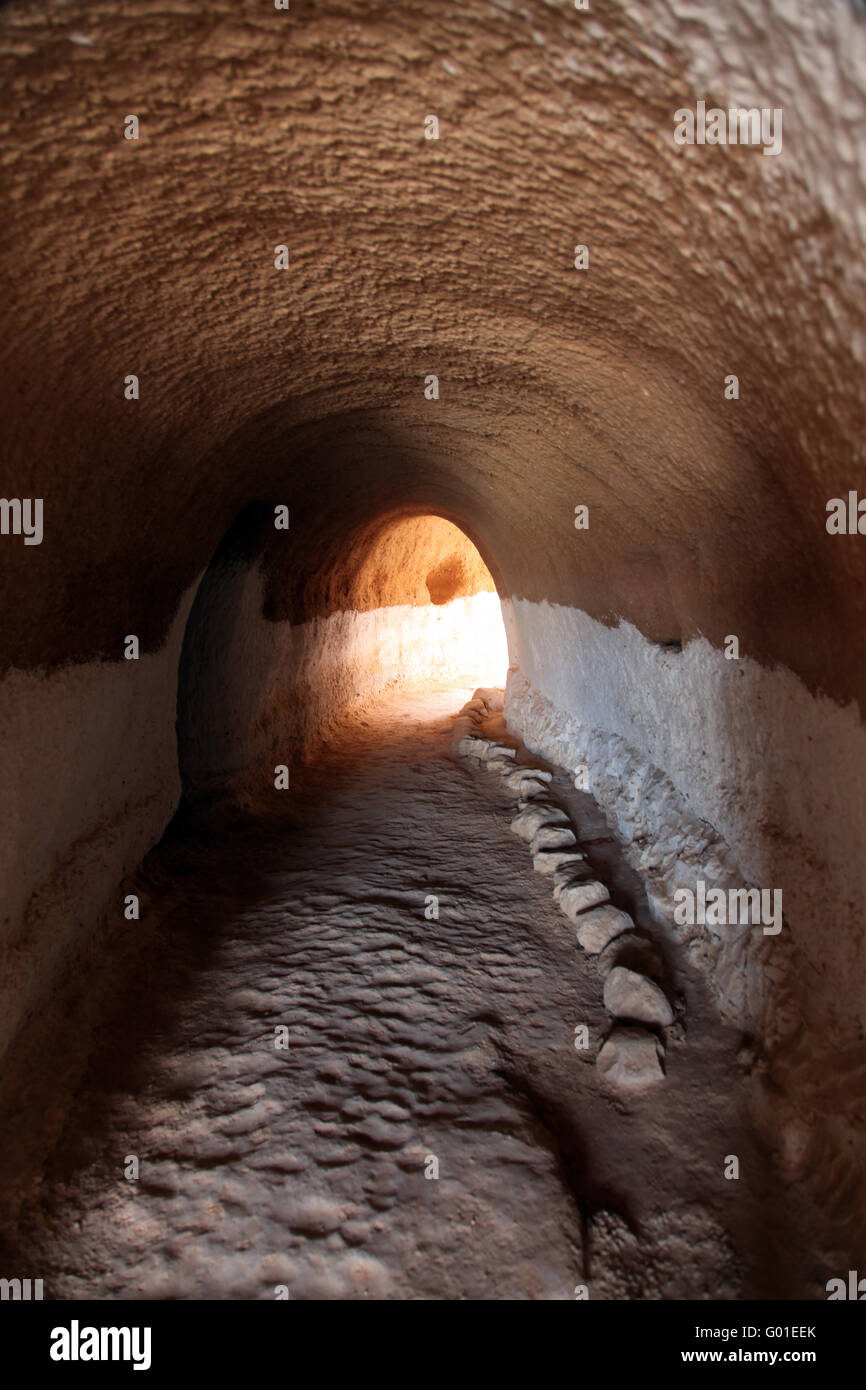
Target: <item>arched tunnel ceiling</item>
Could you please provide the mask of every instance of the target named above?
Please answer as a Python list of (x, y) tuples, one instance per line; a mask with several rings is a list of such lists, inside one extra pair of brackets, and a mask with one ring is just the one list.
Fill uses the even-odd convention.
[[(0, 78), (4, 87), (2, 275), (8, 301), (0, 377), (7, 445), (4, 493), (45, 498), (45, 537), (41, 547), (6, 546), (7, 602), (0, 659), (24, 667), (117, 656), (127, 630), (158, 648), (179, 602), (243, 507), (252, 501), (289, 504), (293, 522), (273, 563), (269, 616), (305, 617), (333, 602), (334, 587), (317, 580), (383, 512), (432, 510), (455, 520), (477, 542), (503, 593), (577, 606), (609, 623), (627, 618), (654, 640), (739, 633), (743, 653), (785, 664), (839, 699), (864, 697), (864, 570), (859, 539), (825, 534), (825, 500), (858, 485), (864, 440), (862, 258), (839, 190), (849, 170), (848, 8), (831, 5), (814, 33), (803, 22), (792, 46), (821, 45), (841, 63), (834, 107), (823, 106), (801, 71), (778, 159), (749, 148), (677, 148), (672, 113), (693, 102), (716, 35), (688, 4), (593, 4), (591, 16), (563, 4), (303, 3), (284, 13), (258, 3), (120, 5), (104, 0), (86, 6), (9, 5), (0, 12)], [(792, 75), (773, 51), (775, 5), (731, 6), (725, 33), (758, 79), (779, 78), (765, 101), (781, 106)], [(575, 504), (590, 506), (590, 530), (573, 529)], [(124, 400), (125, 374), (140, 376), (141, 399)], [(127, 113), (140, 116), (140, 140), (122, 138)], [(741, 400), (724, 400), (724, 377), (739, 375)], [(590, 247), (590, 269), (573, 269), (575, 244)], [(440, 400), (424, 399), (425, 374), (440, 377)], [(274, 269), (274, 246), (289, 245), (289, 270)], [(440, 140), (423, 138), (427, 114), (439, 116)]]

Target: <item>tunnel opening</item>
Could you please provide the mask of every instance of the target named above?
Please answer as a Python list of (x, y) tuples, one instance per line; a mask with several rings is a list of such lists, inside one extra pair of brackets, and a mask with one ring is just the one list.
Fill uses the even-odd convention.
[[(242, 511), (218, 548), (199, 585), (187, 625), (180, 660), (177, 713), (178, 758), (185, 800), (194, 801), (225, 791), (273, 764), (306, 762), (325, 741), (336, 719), (388, 689), (505, 687), (509, 648), (496, 581), (474, 541), (454, 522), (432, 511), (388, 513), (341, 540), (333, 552), (326, 548), (313, 560), (293, 543), (293, 532), (274, 529), (272, 507), (256, 502)], [(287, 595), (302, 595), (287, 613)]]

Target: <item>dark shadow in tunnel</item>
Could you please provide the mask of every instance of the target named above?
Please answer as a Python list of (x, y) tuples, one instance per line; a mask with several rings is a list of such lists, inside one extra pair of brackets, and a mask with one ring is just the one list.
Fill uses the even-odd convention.
[(219, 789), (228, 777), (242, 767), (242, 750), (237, 747), (227, 722), (226, 707), (231, 700), (233, 687), (246, 673), (233, 670), (223, 655), (234, 639), (241, 638), (246, 590), (264, 549), (274, 514), (268, 503), (256, 501), (245, 506), (217, 548), (200, 583), (186, 626), (179, 664), (176, 731), (180, 774), (185, 801), (197, 801)]

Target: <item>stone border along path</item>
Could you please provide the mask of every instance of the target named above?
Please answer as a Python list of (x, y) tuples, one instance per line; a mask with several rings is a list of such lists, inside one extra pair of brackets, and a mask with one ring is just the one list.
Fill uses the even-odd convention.
[(616, 1023), (596, 1055), (596, 1066), (608, 1082), (624, 1090), (643, 1088), (663, 1080), (665, 1047), (654, 1028), (666, 1028), (674, 1024), (674, 1012), (663, 990), (651, 979), (638, 971), (614, 964), (610, 957), (626, 933), (635, 934), (635, 924), (629, 914), (611, 904), (606, 886), (595, 878), (567, 813), (553, 800), (548, 787), (553, 774), (538, 768), (516, 764), (517, 749), (497, 740), (484, 737), (481, 731), (491, 715), (503, 713), (503, 691), (479, 687), (454, 720), (452, 743), (455, 753), (472, 766), (500, 776), (507, 790), (518, 797), (518, 812), (511, 822), (511, 830), (529, 844), (534, 871), (551, 877), (554, 898), (563, 914), (575, 925), (577, 942), (584, 952), (600, 956), (600, 964), (607, 967), (603, 994), (604, 1006)]

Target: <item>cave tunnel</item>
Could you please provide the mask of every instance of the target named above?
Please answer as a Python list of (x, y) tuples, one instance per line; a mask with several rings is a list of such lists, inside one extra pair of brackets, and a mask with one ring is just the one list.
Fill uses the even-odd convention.
[(866, 591), (864, 469), (866, 19), (850, 0), (744, 0), (699, 8), (683, 0), (291, 1), (10, 2), (0, 7), (2, 97), (2, 725), (0, 1009), (0, 1277), (38, 1277), (56, 1300), (359, 1299), (818, 1300), (866, 1259), (864, 1006)]
[(433, 514), (384, 514), (338, 536), (299, 570), (290, 510), (283, 502), (248, 506), (227, 533), (199, 586), (185, 632), (178, 683), (178, 763), (186, 800), (239, 791), (247, 766), (303, 764), (313, 757), (342, 711), (358, 707), (391, 684), (457, 687), (504, 687), (508, 663), (507, 640), (494, 579), (473, 542), (453, 522)]

